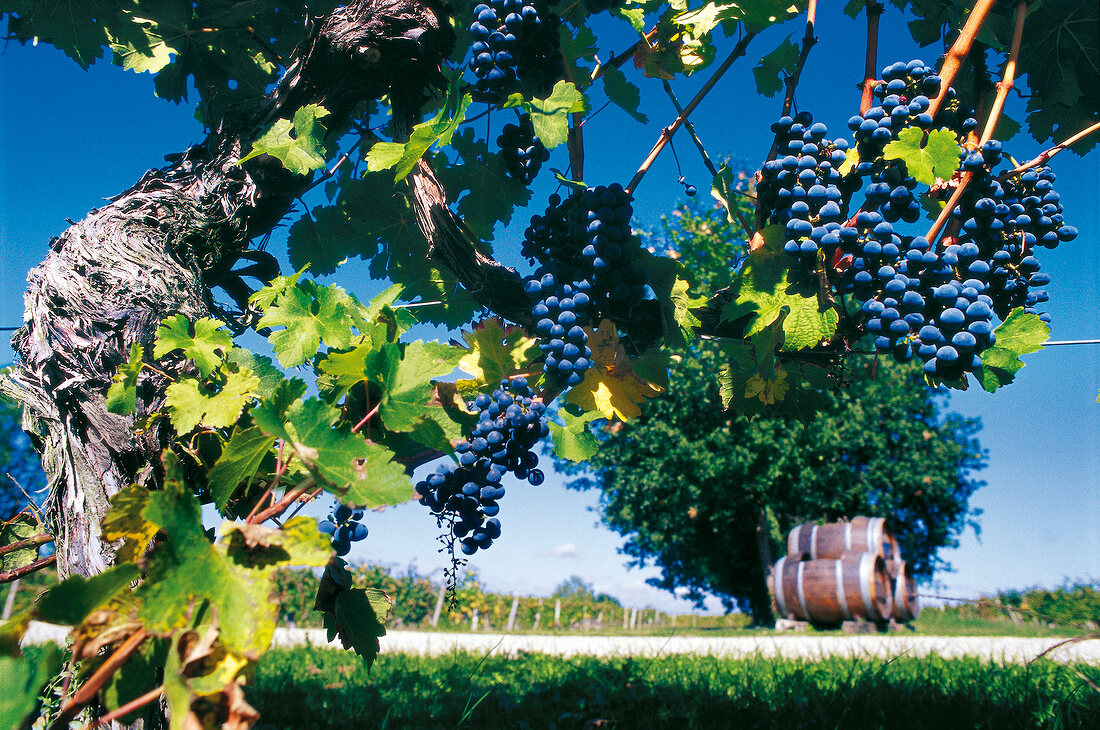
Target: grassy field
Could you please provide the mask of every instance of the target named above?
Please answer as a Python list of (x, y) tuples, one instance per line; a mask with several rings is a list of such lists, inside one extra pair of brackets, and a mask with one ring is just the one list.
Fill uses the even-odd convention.
[(888, 728), (1091, 729), (1100, 728), (1100, 693), (1087, 683), (1100, 683), (1100, 672), (1094, 667), (1068, 667), (1045, 661), (1028, 666), (988, 664), (972, 660), (915, 659), (875, 660), (830, 659), (820, 662), (675, 656), (647, 660), (578, 658), (562, 659), (530, 654), (515, 658), (462, 655), (428, 658), (383, 654), (369, 673), (355, 656), (331, 649), (273, 650), (262, 659), (247, 697), (263, 714), (260, 727), (272, 729), (341, 728), (704, 728), (814, 728)]

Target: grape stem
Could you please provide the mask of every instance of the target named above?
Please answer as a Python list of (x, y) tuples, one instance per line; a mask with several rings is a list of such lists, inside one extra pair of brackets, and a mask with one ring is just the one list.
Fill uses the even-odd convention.
[(110, 724), (114, 721), (146, 705), (160, 697), (164, 690), (163, 686), (155, 688), (135, 699), (102, 716), (96, 723), (96, 727), (102, 727)]
[(245, 521), (250, 524), (260, 524), (269, 519), (277, 517), (287, 510), (301, 496), (315, 484), (315, 480), (311, 477), (306, 479), (295, 487), (287, 491), (282, 498), (263, 511), (262, 510)]
[(866, 4), (867, 26), (867, 41), (864, 79), (861, 85), (862, 93), (860, 107), (860, 114), (865, 115), (872, 105), (873, 91), (877, 77), (876, 73), (877, 61), (877, 49), (880, 17), (884, 13), (885, 5), (877, 0), (867, 0)]
[(1100, 131), (1100, 121), (1093, 124), (1057, 145), (1046, 150), (1036, 157), (1008, 171), (999, 177), (1003, 180), (1010, 176), (1044, 164), (1064, 149), (1071, 146), (1093, 133)]
[[(583, 112), (575, 112), (570, 115), (571, 122), (567, 137), (567, 142), (570, 164), (575, 179), (583, 180), (584, 150), (583, 145), (583, 132), (582, 128), (584, 116)], [(568, 60), (562, 51), (563, 68), (567, 79), (576, 87), (576, 82)]]
[(651, 39), (656, 35), (657, 29), (655, 28), (649, 31), (631, 45), (628, 49), (621, 53), (613, 56), (606, 64), (600, 64), (597, 60), (597, 65), (591, 74), (584, 87), (589, 86), (602, 76), (607, 68), (619, 68), (628, 60), (636, 55), (640, 45), (644, 42), (648, 45)]
[(655, 159), (690, 115), (709, 93), (720, 79), (731, 66), (735, 60), (743, 55), (752, 39), (756, 37), (757, 32), (749, 32), (743, 36), (731, 52), (706, 83), (678, 116), (667, 126), (663, 129), (657, 141), (625, 189), (628, 194), (632, 194), (652, 165)]
[(40, 570), (56, 562), (56, 554), (54, 554), (31, 563), (27, 565), (4, 572), (0, 572), (0, 583), (8, 583)]
[(143, 643), (148, 634), (143, 628), (139, 628), (124, 641), (103, 663), (87, 681), (83, 683), (68, 702), (64, 704), (55, 720), (50, 726), (50, 730), (58, 730), (66, 728), (82, 707), (92, 701), (98, 692), (107, 681)]
[(788, 115), (793, 107), (794, 94), (800, 79), (801, 74), (811, 49), (817, 42), (814, 32), (817, 0), (809, 0), (806, 19), (806, 29), (802, 42), (799, 57), (794, 72), (786, 78), (786, 87), (782, 115)]
[(942, 105), (951, 86), (980, 29), (996, 0), (977, 0), (959, 36), (950, 49), (944, 61), (939, 74), (941, 81), (940, 92), (931, 104), (928, 113), (934, 118)]
[[(1022, 0), (1017, 4), (1013, 39), (1009, 56), (1001, 80), (997, 85), (998, 91), (979, 142), (979, 146), (990, 140), (1003, 109), (1005, 99), (1013, 86), (1015, 71), (1021, 43), (1027, 4), (1026, 0)], [(940, 213), (926, 237), (930, 244), (934, 246), (936, 237), (939, 235), (973, 176), (972, 172), (967, 171), (961, 174), (957, 185), (945, 207)], [(963, 36), (970, 28), (984, 0), (979, 0), (964, 29)], [(941, 101), (950, 82), (946, 76), (941, 73), (941, 91), (936, 101)], [(974, 25), (971, 33), (976, 34), (984, 15)], [(965, 53), (969, 53), (973, 38), (967, 41)], [(944, 70), (948, 68), (951, 58), (949, 53), (949, 59), (944, 65)], [(951, 51), (952, 55), (958, 46), (958, 40)]]

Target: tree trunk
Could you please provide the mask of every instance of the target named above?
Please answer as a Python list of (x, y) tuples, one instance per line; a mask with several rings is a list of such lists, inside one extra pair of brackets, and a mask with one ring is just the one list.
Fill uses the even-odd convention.
[[(270, 124), (313, 102), (324, 105), (331, 114), (325, 121), (338, 131), (359, 102), (401, 89), (424, 87), (453, 43), (453, 35), (443, 15), (418, 0), (365, 0), (342, 7), (317, 23), (297, 51), (277, 89), (259, 106), (235, 118), (218, 119), (206, 141), (168, 159), (171, 166), (149, 172), (135, 185), (52, 240), (47, 258), (29, 274), (24, 326), (11, 339), (20, 359), (13, 376), (0, 383), (0, 389), (24, 403), (24, 426), (39, 448), (50, 483), (49, 511), (55, 532), (59, 575), (94, 575), (112, 564), (113, 548), (100, 539), (100, 525), (111, 496), (133, 482), (154, 487), (159, 483), (159, 455), (172, 436), (164, 418), (139, 436), (133, 432), (134, 421), (162, 409), (167, 380), (156, 375), (140, 379), (136, 416), (124, 417), (107, 412), (104, 394), (135, 341), (150, 349), (161, 318), (177, 312), (192, 318), (219, 313), (211, 293), (255, 238), (270, 231), (310, 182), (310, 176), (293, 176), (268, 157), (240, 165), (235, 161)], [(182, 363), (163, 362), (169, 374)]]
[(759, 574), (753, 581), (754, 588), (750, 596), (750, 608), (753, 618), (753, 624), (760, 626), (774, 626), (775, 618), (772, 609), (772, 601), (768, 585), (768, 579), (773, 567), (773, 558), (771, 546), (771, 532), (766, 507), (760, 507), (757, 513), (757, 521), (755, 533), (759, 563)]

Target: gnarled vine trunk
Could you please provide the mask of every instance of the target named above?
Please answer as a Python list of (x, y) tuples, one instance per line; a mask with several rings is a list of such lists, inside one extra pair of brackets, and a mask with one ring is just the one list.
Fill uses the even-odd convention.
[(111, 379), (135, 342), (150, 349), (161, 318), (178, 311), (193, 319), (213, 312), (212, 289), (247, 249), (250, 241), (271, 230), (309, 183), (310, 177), (292, 175), (268, 157), (239, 165), (237, 161), (267, 127), (307, 104), (323, 104), (331, 114), (325, 121), (338, 131), (357, 104), (397, 90), (423, 89), (454, 42), (443, 14), (421, 0), (362, 0), (340, 8), (314, 24), (275, 91), (258, 108), (220, 120), (204, 142), (169, 158), (170, 166), (149, 172), (136, 184), (51, 241), (48, 257), (29, 274), (24, 327), (11, 339), (20, 358), (15, 372), (0, 387), (25, 405), (24, 427), (35, 439), (51, 484), (49, 508), (57, 535), (58, 568), (61, 575), (94, 575), (112, 564), (114, 550), (100, 539), (100, 525), (112, 495), (133, 482), (153, 486), (159, 482), (159, 455), (171, 436), (163, 418), (141, 434), (134, 433), (134, 421), (163, 409), (166, 380), (155, 375), (140, 382), (136, 416), (126, 417), (109, 413), (104, 400)]

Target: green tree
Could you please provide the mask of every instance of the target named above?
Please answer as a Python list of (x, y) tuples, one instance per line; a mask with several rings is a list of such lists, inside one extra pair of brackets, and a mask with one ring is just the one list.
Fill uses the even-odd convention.
[[(774, 550), (786, 550), (780, 539), (797, 523), (821, 519), (830, 520), (859, 514), (885, 517), (915, 575), (926, 579), (945, 565), (937, 552), (952, 545), (977, 512), (969, 507), (970, 495), (983, 484), (970, 476), (983, 465), (984, 455), (975, 437), (980, 424), (944, 412), (942, 394), (927, 387), (919, 367), (878, 361), (876, 373), (859, 355), (837, 364), (833, 380), (815, 394), (818, 408), (809, 416), (756, 401), (731, 412), (716, 373), (728, 365), (721, 343), (702, 341), (680, 354), (672, 366), (669, 391), (643, 405), (640, 417), (601, 429), (602, 445), (589, 462), (595, 474), (575, 480), (572, 487), (601, 489), (604, 522), (628, 539), (623, 550), (638, 565), (655, 564), (663, 574), (649, 582), (664, 589), (688, 588), (688, 597), (700, 602), (706, 593), (719, 595), (727, 606), (750, 610), (758, 624), (771, 621), (770, 600), (765, 580)], [(741, 250), (741, 235), (720, 210), (680, 208), (661, 234), (651, 237), (654, 246), (676, 253), (710, 290), (721, 287), (729, 267), (717, 267)]]

